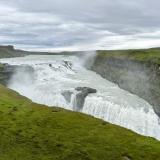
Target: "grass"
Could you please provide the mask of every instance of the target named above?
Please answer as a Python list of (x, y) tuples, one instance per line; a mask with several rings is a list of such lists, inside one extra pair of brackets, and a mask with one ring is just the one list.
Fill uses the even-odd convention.
[(139, 135), (121, 127), (116, 126), (83, 114), (69, 111), (58, 108), (51, 108), (33, 103), (28, 99), (19, 95), (19, 94), (0, 85), (0, 160), (98, 160), (160, 160), (160, 142), (152, 138), (149, 138)]
[(0, 58), (7, 58), (23, 56), (27, 53), (26, 52), (18, 50), (15, 50), (13, 46), (1, 46), (0, 44)]
[(4, 64), (1, 64), (0, 62), (0, 70), (4, 68)]
[(111, 57), (123, 59), (128, 59), (135, 60), (143, 62), (150, 62), (158, 64), (160, 64), (160, 48), (152, 48), (150, 49), (143, 49), (135, 50), (137, 49), (131, 50), (124, 50), (108, 51), (98, 51), (99, 55), (100, 56), (106, 58), (111, 58)]

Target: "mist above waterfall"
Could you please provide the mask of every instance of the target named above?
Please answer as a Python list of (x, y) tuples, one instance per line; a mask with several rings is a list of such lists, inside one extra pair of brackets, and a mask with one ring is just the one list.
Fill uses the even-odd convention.
[(8, 83), (9, 86), (13, 84), (13, 83), (17, 85), (18, 87), (19, 85), (19, 83), (24, 84), (28, 86), (28, 85), (32, 85), (34, 82), (34, 69), (32, 67), (28, 66), (27, 66), (23, 65), (25, 66), (22, 66), (18, 67), (20, 66), (15, 67), (14, 72), (11, 78)]
[[(153, 107), (145, 101), (137, 96), (130, 93), (121, 89), (116, 85), (104, 79), (98, 75), (94, 72), (86, 69), (86, 65), (88, 67), (93, 63), (96, 53), (94, 52), (88, 52), (87, 54), (69, 55), (68, 56), (60, 55), (51, 56), (47, 55), (26, 56), (27, 57), (4, 59), (0, 60), (2, 63), (6, 63), (18, 66), (16, 71), (10, 81), (8, 87), (17, 91), (21, 94), (29, 98), (33, 101), (38, 103), (45, 104), (51, 106), (56, 106), (75, 111), (77, 111), (75, 104), (75, 102), (77, 99), (77, 87), (88, 87), (96, 90), (97, 92), (90, 93), (85, 96), (83, 105), (78, 109), (78, 111), (89, 114), (102, 119), (110, 122), (133, 130), (138, 133), (145, 135), (154, 137), (160, 139), (160, 127), (159, 120), (158, 116), (154, 112)], [(65, 91), (69, 93), (67, 100), (64, 95)], [(24, 69), (18, 69), (22, 67)]]
[(90, 69), (94, 62), (96, 57), (97, 53), (96, 51), (88, 51), (84, 52), (78, 52), (80, 53), (76, 55), (80, 58), (79, 59), (80, 65), (86, 67), (84, 68)]

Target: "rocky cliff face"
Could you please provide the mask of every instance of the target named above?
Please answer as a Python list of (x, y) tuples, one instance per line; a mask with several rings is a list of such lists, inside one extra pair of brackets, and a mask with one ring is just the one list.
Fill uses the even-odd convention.
[(6, 86), (9, 80), (13, 74), (15, 69), (15, 67), (7, 65), (8, 64), (0, 64), (0, 84), (2, 84)]
[(98, 55), (92, 67), (92, 70), (96, 72), (106, 79), (111, 81), (119, 85), (119, 87), (139, 96), (147, 101), (154, 106), (154, 109), (156, 113), (160, 116), (160, 65), (149, 62), (142, 62), (134, 60), (127, 59), (127, 58), (123, 59), (112, 57), (108, 57), (100, 56)]
[(0, 64), (0, 84), (3, 84), (1, 85), (7, 86), (13, 75), (17, 73), (17, 71), (26, 72), (26, 73), (31, 72), (29, 73), (34, 73), (34, 69), (32, 67), (25, 65), (27, 66), (20, 66), (5, 64)]

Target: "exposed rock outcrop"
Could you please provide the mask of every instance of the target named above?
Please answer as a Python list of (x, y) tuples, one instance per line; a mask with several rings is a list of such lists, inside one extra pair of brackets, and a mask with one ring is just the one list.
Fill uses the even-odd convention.
[(7, 85), (8, 82), (12, 75), (13, 75), (15, 67), (14, 69), (13, 65), (12, 67), (7, 64), (0, 64), (0, 83), (4, 85)]
[(97, 91), (97, 90), (92, 88), (86, 87), (77, 87), (75, 90), (79, 92), (76, 94), (76, 99), (75, 97), (76, 100), (74, 106), (74, 110), (79, 111), (82, 109), (85, 101), (85, 99), (88, 95), (92, 93), (96, 93)]
[(139, 96), (147, 101), (152, 105), (153, 105), (155, 111), (160, 117), (160, 65), (153, 63), (149, 62), (144, 62), (132, 60), (127, 59), (127, 58), (123, 59), (111, 57), (105, 57), (97, 56), (95, 62), (92, 67), (92, 70), (96, 72), (102, 76), (102, 77), (119, 85), (119, 87)]
[(71, 103), (71, 98), (73, 94), (74, 98), (74, 99), (72, 103), (74, 104), (72, 104), (73, 106), (73, 110), (76, 111), (80, 111), (83, 107), (85, 100), (85, 99), (88, 95), (92, 93), (96, 93), (97, 91), (97, 90), (92, 88), (86, 87), (78, 87), (74, 89), (76, 90), (75, 91), (71, 91), (67, 90), (69, 91), (63, 91), (65, 92), (61, 93), (64, 97), (67, 103)]
[(72, 69), (72, 63), (68, 61), (64, 61), (64, 66), (69, 69)]

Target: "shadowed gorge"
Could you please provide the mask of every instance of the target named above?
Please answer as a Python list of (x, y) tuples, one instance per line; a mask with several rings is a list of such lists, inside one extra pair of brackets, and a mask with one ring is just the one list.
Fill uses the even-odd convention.
[(95, 62), (91, 69), (95, 71), (103, 77), (117, 84), (122, 88), (131, 92), (132, 93), (137, 95), (149, 102), (153, 106), (156, 113), (160, 116), (160, 80), (159, 82), (160, 76), (160, 51), (159, 47), (154, 49), (139, 50), (115, 51), (99, 51)]

